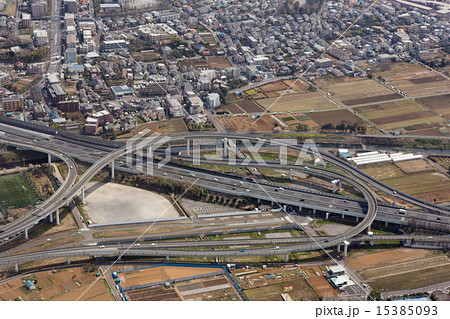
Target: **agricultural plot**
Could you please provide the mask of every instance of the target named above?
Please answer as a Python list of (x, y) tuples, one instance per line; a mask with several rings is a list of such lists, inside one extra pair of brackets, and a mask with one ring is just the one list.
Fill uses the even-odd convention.
[(337, 110), (324, 112), (320, 112), (314, 113), (312, 112), (308, 113), (308, 117), (315, 122), (321, 126), (328, 124), (333, 124), (335, 125), (345, 123), (351, 124), (356, 123), (361, 124), (364, 122), (360, 118), (349, 111), (345, 109), (341, 110)]
[(5, 208), (13, 207), (14, 208), (20, 208), (36, 204), (39, 199), (34, 186), (29, 183), (31, 182), (27, 180), (23, 174), (14, 174), (0, 177), (0, 205)]
[(442, 115), (446, 120), (450, 120), (450, 94), (445, 94), (447, 95), (440, 95), (436, 96), (417, 99), (416, 101), (432, 109)]
[(149, 136), (154, 133), (168, 134), (173, 133), (177, 133), (188, 132), (189, 130), (186, 124), (182, 118), (175, 118), (173, 119), (167, 120), (159, 122), (151, 122), (143, 124), (139, 126), (131, 132), (123, 135), (119, 136), (119, 138), (130, 138), (134, 136), (140, 132), (146, 130), (144, 129), (148, 129), (151, 131), (145, 136)]
[(402, 97), (398, 94), (394, 93), (376, 81), (371, 79), (358, 79), (350, 78), (339, 79), (335, 78), (331, 79), (327, 78), (328, 79), (320, 79), (316, 80), (316, 83), (320, 88), (329, 93), (334, 97), (349, 106), (373, 103), (399, 98)]
[(450, 91), (450, 80), (448, 80), (444, 77), (428, 69), (417, 64), (405, 63), (394, 63), (389, 65), (389, 69), (385, 71), (373, 73), (377, 76), (381, 76), (385, 80), (387, 84), (405, 93), (410, 96), (415, 97), (429, 95), (439, 93), (446, 93)]
[(292, 88), (292, 89), (296, 90), (301, 93), (305, 93), (307, 89), (309, 86), (307, 83), (300, 80), (290, 79), (286, 80), (283, 80), (283, 81), (287, 86)]
[(282, 293), (277, 285), (269, 285), (271, 286), (267, 286), (246, 290), (243, 291), (244, 293), (250, 301), (282, 301), (281, 293)]
[(233, 104), (226, 105), (222, 106), (227, 109), (230, 113), (234, 114), (255, 113), (261, 113), (265, 111), (257, 104), (253, 101), (251, 100), (247, 100), (249, 101), (244, 101)]
[(392, 250), (379, 252), (371, 254), (367, 254), (356, 257), (352, 257), (348, 259), (348, 264), (357, 271), (360, 276), (369, 281), (370, 286), (376, 290), (384, 289), (395, 290), (413, 289), (440, 282), (446, 281), (450, 279), (450, 263), (447, 257), (442, 252), (418, 249), (399, 248)]
[(259, 132), (257, 131), (265, 132), (272, 131), (278, 126), (278, 122), (269, 115), (263, 115), (257, 120), (251, 117), (246, 116), (224, 117), (219, 117), (218, 119), (225, 129), (226, 131), (230, 131)]
[[(109, 301), (114, 300), (108, 287), (104, 280), (100, 280), (90, 287), (95, 280), (95, 271), (91, 271), (80, 267), (54, 271), (46, 271), (38, 272), (0, 284), (0, 300), (12, 300), (19, 297), (23, 300), (31, 300), (35, 301), (42, 300), (56, 300), (75, 301), (85, 292), (80, 300), (86, 301), (86, 300)], [(35, 282), (36, 290), (27, 290), (23, 282), (25, 280), (30, 280)]]
[(326, 279), (322, 276), (317, 276), (313, 277), (310, 277), (306, 279), (308, 283), (320, 297), (327, 298), (337, 295), (336, 291)]
[(408, 161), (379, 165), (370, 166), (363, 168), (366, 173), (380, 180), (389, 185), (407, 193), (430, 202), (445, 202), (450, 200), (450, 179), (445, 175), (437, 171), (427, 163), (421, 160)]
[(357, 108), (358, 111), (365, 117), (377, 125), (386, 130), (404, 128), (413, 128), (418, 125), (429, 123), (436, 123), (445, 122), (444, 118), (437, 115), (416, 102), (411, 100), (402, 100), (404, 101), (399, 101), (367, 106)]
[(267, 110), (271, 112), (301, 112), (313, 110), (322, 110), (336, 108), (336, 105), (334, 104), (328, 99), (318, 92), (312, 92), (312, 93), (285, 95), (278, 99), (276, 97), (258, 100), (258, 103)]

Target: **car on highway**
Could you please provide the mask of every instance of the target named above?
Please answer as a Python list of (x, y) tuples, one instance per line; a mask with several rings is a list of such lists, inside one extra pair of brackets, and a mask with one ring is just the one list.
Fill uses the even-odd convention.
[(101, 245), (101, 246), (98, 247), (100, 248), (105, 248), (105, 245)]
[(218, 182), (218, 179), (217, 178), (213, 178), (214, 181)]
[(245, 252), (245, 250), (243, 249), (241, 250), (239, 251), (241, 252)]

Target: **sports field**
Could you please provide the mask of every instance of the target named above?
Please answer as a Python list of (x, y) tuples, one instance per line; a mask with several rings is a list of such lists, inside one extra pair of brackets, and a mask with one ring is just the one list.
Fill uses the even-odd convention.
[(0, 205), (6, 208), (20, 208), (25, 207), (29, 205), (35, 204), (38, 200), (37, 194), (30, 183), (26, 179), (23, 174), (14, 174), (0, 177)]

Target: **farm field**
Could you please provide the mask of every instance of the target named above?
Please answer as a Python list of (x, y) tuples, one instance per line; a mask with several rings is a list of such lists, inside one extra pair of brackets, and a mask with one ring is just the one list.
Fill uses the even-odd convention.
[(367, 106), (357, 108), (358, 112), (377, 125), (386, 130), (413, 127), (420, 124), (445, 122), (444, 118), (437, 115), (416, 102), (411, 100), (402, 100), (404, 101), (399, 101)]
[(388, 84), (410, 96), (415, 97), (439, 93), (446, 93), (450, 91), (450, 80), (446, 80), (446, 78), (428, 69), (417, 64), (405, 63), (391, 63), (386, 71), (374, 73), (375, 76), (381, 76), (386, 82)]
[[(95, 275), (96, 271), (94, 266), (76, 267), (62, 270), (37, 272), (18, 278), (0, 284), (0, 299), (5, 300), (12, 300), (19, 297), (25, 300), (59, 300), (74, 301), (80, 297), (82, 301), (91, 300), (95, 300), (110, 301), (114, 300), (108, 287), (104, 280), (100, 280), (91, 287), (89, 285), (95, 281)], [(35, 281), (36, 290), (30, 290), (26, 289), (23, 280), (28, 280)]]
[(291, 130), (298, 130), (298, 125), (302, 124), (307, 125), (309, 129), (317, 129), (321, 127), (317, 124), (317, 123), (310, 119), (306, 116), (302, 114), (298, 115), (279, 114), (275, 116), (288, 125)]
[(399, 248), (391, 250), (348, 258), (348, 264), (355, 269), (361, 277), (368, 280), (371, 287), (378, 291), (381, 289), (398, 290), (418, 288), (439, 282), (450, 280), (450, 263), (448, 257), (440, 251), (434, 251), (422, 249)]
[(442, 115), (445, 119), (450, 120), (450, 94), (445, 94), (447, 95), (440, 95), (436, 96), (417, 99), (417, 103), (418, 102), (432, 109)]
[(326, 279), (322, 276), (317, 276), (313, 277), (310, 277), (306, 279), (308, 283), (315, 291), (319, 296), (324, 298), (331, 297), (338, 295), (336, 291)]
[(450, 200), (450, 179), (442, 173), (438, 172), (424, 160), (416, 160), (412, 161), (408, 161), (378, 165), (370, 165), (362, 168), (363, 171), (391, 186), (397, 188), (402, 191), (428, 201), (440, 203)]
[(231, 113), (233, 114), (254, 113), (261, 113), (265, 111), (257, 104), (253, 101), (251, 100), (247, 100), (249, 101), (242, 101), (234, 104), (224, 105), (222, 106), (225, 108)]
[(233, 132), (234, 131), (242, 131), (246, 132), (255, 131), (253, 132), (261, 131), (270, 132), (274, 130), (279, 123), (269, 115), (263, 115), (257, 120), (251, 117), (247, 116), (223, 117), (218, 117), (218, 119), (225, 129), (225, 130)]
[(322, 79), (317, 79), (316, 84), (322, 89), (343, 103), (350, 106), (361, 104), (372, 103), (399, 98), (402, 97), (388, 89), (374, 80), (368, 79), (340, 78), (341, 79), (333, 78), (324, 78)]
[(29, 205), (34, 205), (38, 201), (38, 197), (32, 185), (26, 179), (23, 174), (11, 174), (13, 175), (0, 176), (0, 205), (5, 208), (13, 207), (14, 208), (20, 208), (25, 207)]
[(336, 108), (338, 107), (328, 99), (318, 92), (313, 92), (311, 93), (297, 94), (285, 95), (278, 99), (278, 102), (276, 97), (258, 100), (258, 103), (267, 110), (271, 112), (301, 112), (313, 110), (322, 110)]
[(335, 125), (343, 123), (347, 123), (351, 124), (355, 123), (362, 124), (363, 120), (348, 110), (343, 109), (341, 110), (337, 110), (322, 112), (310, 112), (307, 116), (312, 120), (321, 126), (323, 126), (330, 123)]
[(282, 301), (281, 293), (282, 293), (277, 285), (269, 285), (271, 286), (266, 286), (242, 291), (244, 292), (244, 293), (250, 301)]

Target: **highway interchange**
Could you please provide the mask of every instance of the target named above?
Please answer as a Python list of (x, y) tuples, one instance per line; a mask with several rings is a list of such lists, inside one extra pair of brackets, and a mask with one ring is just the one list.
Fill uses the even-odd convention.
[[(239, 196), (250, 196), (256, 199), (270, 201), (277, 207), (277, 203), (293, 212), (304, 209), (315, 210), (354, 217), (361, 220), (358, 225), (338, 236), (270, 240), (258, 239), (253, 242), (239, 241), (239, 245), (273, 245), (270, 247), (264, 247), (241, 250), (231, 249), (209, 250), (189, 250), (189, 248), (221, 246), (222, 242), (216, 241), (164, 243), (130, 247), (113, 240), (103, 244), (92, 242), (88, 246), (80, 248), (68, 247), (0, 258), (0, 265), (15, 264), (38, 259), (78, 256), (130, 255), (141, 256), (227, 257), (242, 256), (288, 255), (294, 252), (330, 248), (350, 241), (366, 241), (387, 240), (385, 236), (365, 237), (359, 235), (369, 229), (375, 219), (383, 222), (407, 225), (412, 218), (428, 224), (447, 227), (450, 223), (448, 209), (420, 200), (395, 190), (370, 177), (347, 163), (325, 152), (320, 152), (323, 158), (347, 173), (310, 165), (295, 166), (288, 163), (284, 164), (273, 162), (267, 163), (266, 167), (283, 170), (296, 170), (312, 175), (317, 175), (330, 180), (337, 179), (357, 189), (363, 194), (365, 200), (295, 188), (281, 188), (277, 185), (244, 179), (239, 177), (176, 165), (169, 165), (153, 171), (157, 175), (163, 175), (168, 178), (179, 179), (183, 176), (183, 180), (211, 190)], [(105, 145), (96, 145), (55, 135), (44, 134), (7, 125), (0, 124), (0, 131), (6, 132), (0, 139), (1, 143), (48, 153), (63, 160), (68, 168), (68, 175), (63, 184), (51, 198), (41, 205), (40, 210), (35, 211), (0, 229), (0, 237), (4, 238), (17, 233), (26, 232), (37, 223), (71, 201), (99, 171), (113, 163), (116, 169), (132, 173), (139, 173), (137, 167), (129, 168), (124, 165), (123, 156), (129, 151), (126, 147), (116, 148)], [(211, 140), (232, 139), (237, 141), (245, 139), (257, 144), (261, 139), (254, 135), (250, 136), (237, 133), (214, 133), (171, 135), (171, 144), (185, 143), (187, 139), (194, 140)], [(398, 215), (399, 206), (379, 202), (368, 185), (390, 194), (397, 192), (396, 197), (420, 208), (425, 211), (408, 210), (406, 215)], [(395, 240), (410, 240), (446, 244), (449, 238), (409, 238), (405, 236), (397, 236)], [(75, 182), (77, 176), (76, 165), (73, 159), (94, 164)], [(209, 164), (223, 164), (224, 159), (203, 161)], [(257, 167), (263, 165), (252, 161), (248, 166)], [(290, 145), (290, 149), (300, 151), (301, 147)], [(272, 141), (272, 146), (277, 143), (284, 146), (282, 141)], [(159, 137), (150, 143), (156, 143), (164, 138)], [(179, 160), (187, 160), (186, 156), (177, 156)], [(242, 163), (242, 159), (236, 159), (236, 166)], [(252, 229), (256, 225), (247, 224), (247, 228)]]

